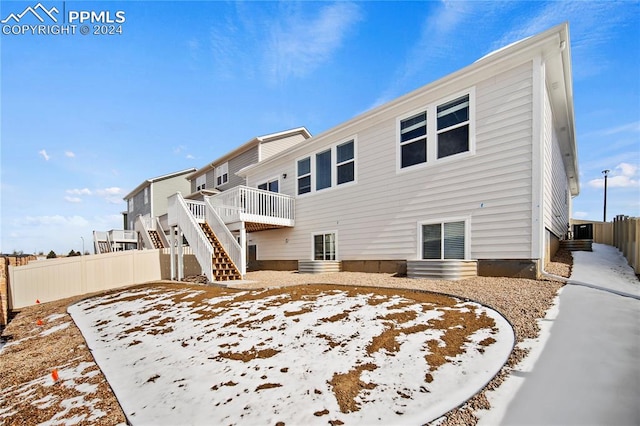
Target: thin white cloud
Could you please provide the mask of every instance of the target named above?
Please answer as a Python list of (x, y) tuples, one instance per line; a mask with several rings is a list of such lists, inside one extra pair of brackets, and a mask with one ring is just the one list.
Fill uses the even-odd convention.
[[(623, 188), (636, 187), (640, 187), (640, 182), (637, 177), (638, 171), (638, 166), (627, 163), (620, 163), (610, 174), (607, 180), (607, 184), (608, 188), (613, 188), (618, 187)], [(596, 179), (593, 179), (588, 182), (588, 185), (593, 188), (604, 188), (604, 177)]]
[(69, 158), (75, 158), (75, 153), (71, 151), (65, 151), (65, 156)]
[(187, 159), (195, 159), (195, 158), (192, 154), (188, 154), (184, 157)]
[(47, 153), (45, 149), (41, 150), (37, 153), (39, 154), (43, 157), (45, 161), (49, 161), (50, 157)]
[(280, 20), (272, 25), (268, 37), (265, 56), (266, 66), (272, 80), (278, 82), (291, 77), (302, 77), (312, 72), (324, 63), (330, 60), (336, 51), (343, 45), (348, 33), (361, 18), (360, 8), (357, 4), (344, 2), (324, 5), (312, 20), (303, 16), (295, 9), (281, 16)]
[(43, 226), (47, 227), (54, 226), (66, 226), (85, 227), (90, 223), (86, 219), (81, 216), (68, 216), (56, 215), (48, 216), (28, 216), (14, 221), (14, 225)]
[(96, 194), (101, 197), (110, 204), (120, 204), (124, 202), (121, 197), (124, 192), (122, 188), (116, 187), (109, 187), (107, 188), (99, 189), (95, 191), (95, 195)]
[(72, 195), (92, 195), (92, 191), (87, 188), (84, 188), (80, 189), (70, 189), (66, 190), (66, 193)]
[(581, 219), (585, 218), (589, 216), (589, 214), (588, 212), (578, 211), (576, 212), (574, 212), (573, 217), (577, 219)]
[(82, 201), (82, 199), (78, 197), (64, 196), (65, 201), (72, 203), (81, 203)]
[(116, 187), (107, 187), (109, 188), (100, 189), (96, 190), (96, 194), (100, 195), (101, 196), (108, 196), (119, 195), (123, 193), (123, 192), (122, 188)]

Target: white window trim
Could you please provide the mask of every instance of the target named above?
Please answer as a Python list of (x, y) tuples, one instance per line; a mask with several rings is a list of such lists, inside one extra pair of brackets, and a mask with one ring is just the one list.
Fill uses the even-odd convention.
[(338, 240), (339, 242), (338, 234), (338, 230), (330, 230), (326, 231), (322, 231), (312, 232), (311, 237), (311, 246), (310, 259), (315, 261), (315, 236), (319, 235), (334, 234), (335, 242), (334, 241), (335, 250), (334, 254), (335, 259), (331, 261), (339, 261), (339, 247)]
[(149, 203), (149, 188), (148, 186), (144, 188), (143, 193), (144, 201), (144, 205), (150, 204)]
[[(295, 177), (295, 197), (304, 197), (319, 193), (323, 193), (357, 184), (358, 180), (358, 141), (357, 134), (349, 137), (340, 139), (340, 142), (318, 149), (295, 159), (295, 168), (296, 172)], [(337, 146), (350, 142), (351, 140), (354, 144), (354, 180), (337, 185)], [(331, 186), (316, 191), (316, 154), (325, 152), (331, 149)], [(298, 162), (306, 158), (310, 158), (311, 191), (303, 194), (298, 194), (298, 180), (300, 176), (298, 176)], [(348, 162), (344, 162), (340, 164), (345, 164)]]
[[(218, 187), (223, 185), (229, 182), (229, 167), (228, 169), (229, 164), (230, 163), (226, 162), (215, 168), (215, 186)], [(221, 182), (222, 183), (218, 184), (218, 178), (221, 177)], [(226, 175), (226, 181), (224, 178), (225, 173)]]
[(422, 226), (424, 225), (441, 224), (455, 222), (464, 222), (465, 231), (464, 236), (464, 259), (461, 260), (471, 260), (471, 248), (470, 250), (471, 234), (470, 228), (471, 222), (471, 216), (462, 216), (458, 217), (451, 217), (440, 219), (417, 221), (417, 243), (415, 259), (418, 260), (422, 260), (422, 253), (423, 239)]
[(196, 177), (195, 181), (196, 191), (200, 191), (201, 190), (206, 189), (206, 173)]
[[(267, 185), (267, 189), (270, 182), (278, 181), (278, 192), (276, 193), (280, 193), (282, 188), (282, 184), (280, 175), (278, 175), (274, 176), (274, 177), (259, 181), (258, 182), (255, 187), (257, 190), (260, 185), (268, 184)], [(296, 185), (297, 183), (297, 176), (296, 178)]]
[[(313, 160), (312, 155), (308, 155), (295, 159), (295, 191), (296, 197), (303, 197), (308, 195), (314, 192), (313, 184), (314, 180), (312, 176), (315, 168), (313, 164)], [(310, 175), (310, 191), (303, 194), (299, 194), (299, 179)], [(309, 169), (309, 173), (305, 174), (301, 176), (299, 174), (299, 161), (309, 159), (310, 164)]]
[[(395, 148), (396, 148), (396, 174), (400, 174), (414, 171), (446, 163), (452, 161), (456, 161), (469, 156), (475, 155), (476, 145), (476, 90), (474, 86), (463, 90), (462, 90), (415, 109), (400, 116), (396, 117)], [(466, 95), (469, 95), (469, 150), (442, 158), (437, 159), (437, 107), (441, 105)], [(409, 118), (426, 111), (427, 115), (427, 132), (426, 136), (427, 144), (427, 162), (401, 168), (401, 122)]]

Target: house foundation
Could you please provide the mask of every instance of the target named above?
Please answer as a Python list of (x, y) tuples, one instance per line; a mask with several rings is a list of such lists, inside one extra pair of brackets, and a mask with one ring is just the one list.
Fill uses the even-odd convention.
[(532, 279), (539, 279), (541, 270), (539, 259), (478, 259), (478, 276), (499, 277), (521, 278)]

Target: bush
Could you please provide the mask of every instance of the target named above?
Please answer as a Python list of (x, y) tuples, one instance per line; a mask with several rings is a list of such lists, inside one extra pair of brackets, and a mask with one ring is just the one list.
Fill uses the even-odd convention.
[(56, 253), (52, 250), (47, 254), (46, 258), (48, 259), (57, 258), (57, 257)]

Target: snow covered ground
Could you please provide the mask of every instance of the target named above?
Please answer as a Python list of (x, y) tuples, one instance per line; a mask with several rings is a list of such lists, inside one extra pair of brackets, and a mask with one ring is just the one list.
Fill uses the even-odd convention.
[(129, 420), (135, 425), (190, 424), (343, 424), (424, 424), (454, 408), (479, 391), (502, 367), (515, 343), (511, 325), (497, 312), (477, 304), (448, 297), (419, 293), (353, 288), (304, 286), (264, 291), (235, 291), (219, 290), (218, 294), (179, 287), (161, 287), (132, 289), (112, 295), (82, 301), (68, 308), (120, 402)]

